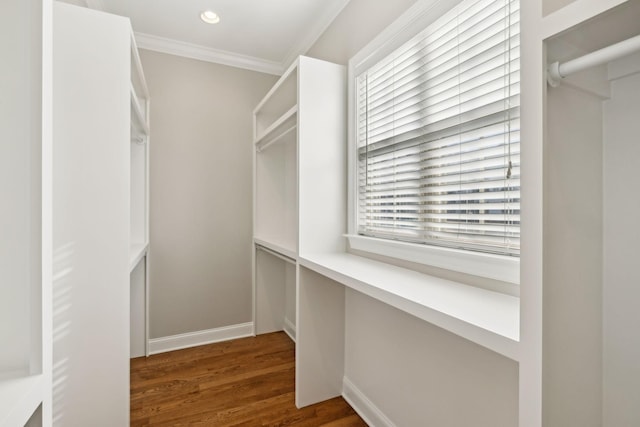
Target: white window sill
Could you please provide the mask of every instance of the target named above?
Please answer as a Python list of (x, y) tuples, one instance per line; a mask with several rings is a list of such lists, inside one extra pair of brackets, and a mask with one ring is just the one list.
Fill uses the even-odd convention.
[(350, 234), (346, 236), (352, 249), (390, 257), (454, 271), (515, 284), (519, 284), (519, 258), (474, 252), (460, 250), (448, 248), (417, 244)]
[(519, 298), (431, 276), (347, 253), (305, 255), (299, 258), (299, 263), (303, 266), (355, 290), (435, 325), (514, 360), (518, 361), (519, 327)]

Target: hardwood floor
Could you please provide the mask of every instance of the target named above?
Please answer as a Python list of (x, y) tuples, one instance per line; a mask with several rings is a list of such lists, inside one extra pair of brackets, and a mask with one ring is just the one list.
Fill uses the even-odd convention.
[(364, 422), (341, 397), (300, 409), (294, 405), (295, 345), (283, 332), (259, 336), (203, 346), (131, 360), (131, 426), (285, 426), (332, 427), (367, 426)]

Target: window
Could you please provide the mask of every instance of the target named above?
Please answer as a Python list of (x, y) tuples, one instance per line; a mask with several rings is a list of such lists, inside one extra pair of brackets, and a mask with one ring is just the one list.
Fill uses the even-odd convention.
[(355, 171), (354, 232), (362, 236), (513, 257), (519, 257), (520, 202), (519, 0), (465, 0), (450, 8), (451, 1), (431, 2), (429, 13), (433, 15), (435, 2), (448, 9), (409, 40), (381, 58), (370, 54), (359, 63), (351, 64), (353, 77), (352, 136), (355, 140)]

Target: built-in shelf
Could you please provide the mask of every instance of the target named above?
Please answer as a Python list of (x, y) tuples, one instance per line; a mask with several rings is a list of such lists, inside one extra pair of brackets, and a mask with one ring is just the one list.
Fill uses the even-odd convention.
[(561, 33), (575, 26), (588, 20), (593, 17), (601, 14), (614, 7), (627, 1), (628, 0), (575, 0), (560, 9), (553, 12), (543, 18), (541, 32), (543, 40)]
[(138, 132), (143, 134), (148, 135), (150, 131), (143, 109), (140, 104), (139, 99), (136, 94), (133, 84), (131, 87), (131, 117), (132, 125)]
[(264, 148), (265, 145), (269, 145), (288, 133), (287, 132), (296, 128), (298, 107), (294, 106), (288, 110), (271, 125), (267, 128), (256, 138), (255, 143), (259, 149)]
[(519, 298), (439, 278), (347, 253), (304, 255), (299, 258), (300, 265), (323, 275), (350, 288), (376, 299), (514, 360), (518, 361), (519, 327)]
[(268, 129), (272, 128), (275, 123), (289, 112), (293, 108), (298, 105), (298, 61), (295, 61), (272, 88), (254, 110), (255, 128), (254, 137), (257, 141), (259, 135), (266, 135)]
[(270, 250), (285, 257), (295, 261), (297, 258), (297, 251), (285, 243), (277, 241), (276, 239), (254, 237), (254, 243)]
[[(343, 66), (301, 56), (289, 68), (254, 110), (254, 241), (253, 264), (254, 306), (254, 333), (259, 334), (283, 330), (296, 342), (296, 404), (311, 404), (340, 394), (340, 387), (332, 388), (332, 394), (318, 393), (316, 384), (335, 377), (326, 364), (314, 364), (319, 359), (342, 359), (344, 352), (332, 346), (325, 346), (323, 338), (313, 337), (318, 331), (322, 337), (326, 332), (338, 341), (341, 332), (334, 333), (324, 320), (325, 316), (331, 316), (330, 326), (340, 322), (339, 328), (345, 329), (340, 316), (332, 315), (345, 304), (333, 295), (326, 295), (326, 287), (322, 286), (312, 308), (300, 304), (299, 289), (306, 290), (313, 286), (299, 278), (299, 253), (344, 249), (343, 241), (346, 193), (346, 153), (345, 146), (346, 124), (346, 70)], [(305, 319), (306, 331), (301, 331), (298, 324), (299, 319)], [(325, 348), (325, 353), (315, 351), (317, 347)]]
[(130, 254), (129, 261), (130, 259), (129, 267), (132, 272), (139, 263), (146, 255), (148, 248), (148, 243), (132, 243), (130, 249)]
[(0, 426), (21, 426), (25, 425), (33, 413), (41, 403), (43, 399), (43, 387), (47, 387), (43, 375), (35, 375), (5, 380), (0, 381)]
[(149, 94), (145, 76), (143, 70), (141, 61), (139, 55), (137, 45), (135, 39), (134, 33), (132, 31), (131, 36), (131, 58), (132, 72), (131, 70), (132, 78), (132, 83), (135, 89), (136, 89), (136, 93), (140, 94), (143, 98), (147, 99), (149, 98)]

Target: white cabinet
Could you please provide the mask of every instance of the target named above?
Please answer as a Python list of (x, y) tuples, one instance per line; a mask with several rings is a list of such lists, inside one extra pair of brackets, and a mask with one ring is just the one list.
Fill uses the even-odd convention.
[[(132, 349), (144, 355), (146, 342), (146, 282), (144, 266), (147, 242), (148, 97), (128, 18), (57, 2), (54, 7), (53, 122), (53, 229), (54, 269), (53, 304), (54, 419), (61, 425), (129, 425), (129, 359)], [(132, 344), (131, 337), (138, 337)]]
[(523, 40), (525, 34), (523, 73), (523, 140), (531, 141), (523, 155), (523, 174), (529, 181), (523, 183), (522, 218), (526, 243), (522, 251), (522, 290), (523, 358), (521, 362), (521, 426), (546, 426), (623, 427), (640, 425), (640, 372), (637, 361), (640, 357), (640, 340), (634, 329), (640, 322), (637, 306), (640, 278), (636, 263), (640, 236), (634, 214), (640, 208), (634, 187), (640, 180), (640, 152), (638, 142), (640, 110), (640, 52), (611, 58), (565, 77), (552, 86), (546, 83), (542, 70), (556, 61), (562, 64), (639, 35), (640, 31), (640, 2), (619, 0), (544, 0), (524, 3)]
[(0, 48), (2, 59), (0, 90), (0, 191), (2, 198), (0, 214), (0, 338), (0, 426), (51, 425), (51, 183), (51, 2), (39, 0), (5, 0), (0, 5), (0, 26), (3, 32)]
[(346, 158), (346, 77), (344, 67), (308, 57), (299, 57), (254, 110), (254, 245), (254, 321), (255, 333), (260, 334), (284, 329), (295, 339), (297, 258), (300, 254), (344, 250), (341, 235), (345, 232)]

